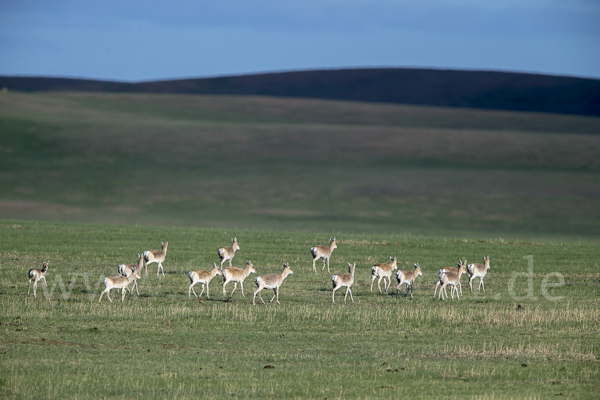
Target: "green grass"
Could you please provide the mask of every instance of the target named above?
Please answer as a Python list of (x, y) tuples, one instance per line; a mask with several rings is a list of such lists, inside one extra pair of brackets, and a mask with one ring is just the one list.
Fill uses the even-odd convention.
[[(395, 234), (353, 234), (337, 232), (338, 249), (333, 252), (330, 272), (312, 273), (311, 245), (328, 243), (329, 235), (313, 232), (57, 223), (0, 220), (0, 397), (5, 398), (315, 398), (536, 398), (565, 397), (595, 399), (600, 381), (600, 335), (598, 242), (519, 241), (496, 238), (436, 237)], [(232, 262), (237, 267), (251, 259), (259, 274), (280, 272), (285, 261), (295, 271), (282, 285), (279, 304), (252, 306), (253, 274), (246, 281), (244, 299), (238, 290), (231, 296), (223, 297), (218, 278), (211, 283), (211, 300), (187, 298), (189, 269), (208, 269), (217, 259), (216, 248), (228, 244), (232, 236), (237, 236), (241, 248)], [(127, 295), (123, 305), (113, 290), (113, 304), (104, 299), (98, 304), (100, 277), (116, 274), (116, 264), (135, 262), (136, 253), (159, 246), (161, 240), (169, 242), (164, 278), (157, 278), (155, 263), (140, 283), (140, 296)], [(480, 262), (483, 255), (490, 255), (491, 268), (486, 279), (486, 293), (471, 293), (464, 276), (462, 299), (442, 301), (432, 298), (438, 268), (454, 265), (459, 258)], [(396, 255), (401, 269), (409, 269), (418, 261), (425, 275), (416, 282), (413, 300), (370, 291), (370, 265), (387, 260)], [(343, 304), (343, 291), (338, 291), (335, 305), (331, 303), (331, 274), (345, 272), (347, 262), (357, 262), (354, 303)], [(49, 301), (44, 295), (43, 282), (38, 288), (38, 298), (27, 297), (27, 270), (41, 265), (41, 259), (49, 259), (48, 292), (55, 288)], [(516, 272), (527, 273), (529, 255), (533, 256), (532, 291), (528, 297), (528, 277), (519, 276), (511, 290), (508, 283)], [(82, 274), (89, 274), (87, 287)], [(556, 273), (565, 278), (562, 286)]]
[(0, 94), (0, 219), (246, 229), (321, 232), (408, 234), (477, 238), (597, 240), (600, 235), (600, 118), (559, 115), (256, 97), (80, 93), (6, 93)]

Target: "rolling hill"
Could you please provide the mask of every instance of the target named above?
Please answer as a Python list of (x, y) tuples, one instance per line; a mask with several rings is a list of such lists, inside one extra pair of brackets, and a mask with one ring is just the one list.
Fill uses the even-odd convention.
[(20, 91), (75, 91), (188, 94), (248, 95), (320, 99), (452, 107), (536, 112), (600, 116), (600, 80), (571, 77), (506, 72), (396, 68), (374, 69), (362, 69), (316, 70), (253, 74), (249, 75), (139, 82), (122, 82), (46, 77), (0, 77), (0, 87)]

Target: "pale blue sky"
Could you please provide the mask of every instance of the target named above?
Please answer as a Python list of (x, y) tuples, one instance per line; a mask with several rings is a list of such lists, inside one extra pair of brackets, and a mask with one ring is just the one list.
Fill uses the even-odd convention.
[(127, 81), (135, 81), (325, 68), (382, 67), (414, 67), (516, 71), (600, 78), (600, 0), (353, 0), (170, 0), (160, 1), (138, 0), (0, 0), (0, 74), (75, 77)]

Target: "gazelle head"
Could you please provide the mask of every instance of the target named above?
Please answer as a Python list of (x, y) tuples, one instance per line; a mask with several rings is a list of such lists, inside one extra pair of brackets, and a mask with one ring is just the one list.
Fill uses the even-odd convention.
[(293, 274), (293, 272), (289, 265), (289, 263), (285, 262), (287, 263), (284, 263), (283, 275), (286, 276), (292, 274)]
[(44, 262), (42, 258), (42, 265), (43, 265), (41, 270), (42, 272), (46, 272), (48, 269), (49, 264), (49, 260), (45, 262)]
[(487, 257), (483, 257), (484, 259), (484, 264), (486, 268), (486, 270), (490, 269), (489, 260), (489, 254)]
[(166, 251), (168, 246), (168, 242), (164, 242), (164, 244), (161, 240), (161, 249), (162, 251)]
[(415, 270), (415, 277), (420, 276), (422, 276), (422, 272), (420, 267), (418, 263), (416, 263), (414, 264)]
[(330, 239), (330, 246), (332, 250), (337, 248), (336, 239), (337, 238), (333, 237), (331, 238)]
[(222, 275), (221, 276), (223, 275), (221, 270), (217, 267), (216, 263), (213, 263), (212, 272), (215, 272), (217, 276), (218, 275)]
[(354, 273), (355, 267), (356, 267), (356, 263), (351, 264), (351, 263), (348, 262), (348, 270), (351, 275), (355, 274)]
[(237, 237), (233, 237), (235, 238), (232, 238), (232, 247), (234, 251), (240, 250), (239, 243), (238, 245)]
[(141, 270), (141, 268), (135, 268), (132, 273), (132, 276), (133, 274), (135, 280), (140, 279), (141, 279), (141, 274), (140, 276)]
[(393, 270), (397, 269), (397, 258), (395, 257), (390, 257), (390, 266), (392, 267), (392, 271)]
[(253, 265), (249, 259), (247, 262), (247, 270), (249, 271), (248, 274), (253, 273), (257, 273), (254, 266)]

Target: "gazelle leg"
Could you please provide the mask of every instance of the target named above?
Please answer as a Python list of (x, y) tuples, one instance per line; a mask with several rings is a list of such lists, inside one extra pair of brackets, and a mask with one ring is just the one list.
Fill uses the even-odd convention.
[(349, 292), (350, 294), (352, 303), (354, 303), (354, 302), (352, 294), (350, 287), (347, 287), (346, 296), (347, 296)]

